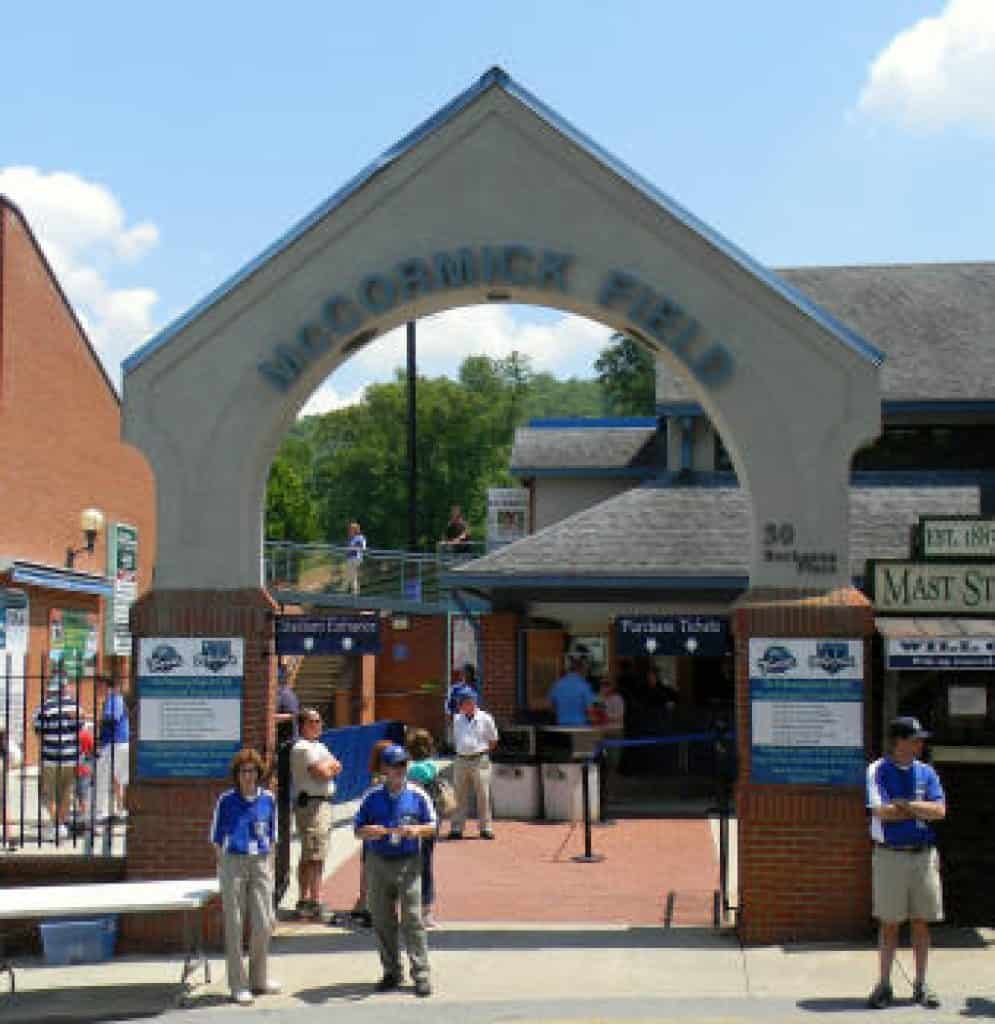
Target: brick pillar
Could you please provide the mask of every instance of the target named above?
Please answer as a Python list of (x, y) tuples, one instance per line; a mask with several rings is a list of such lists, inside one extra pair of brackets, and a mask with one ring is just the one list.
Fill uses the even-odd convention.
[[(133, 637), (242, 637), (246, 643), (242, 717), (243, 744), (271, 755), (274, 749), (277, 682), (273, 618), (276, 606), (261, 588), (235, 591), (151, 591), (138, 601), (130, 613)], [(232, 783), (227, 779), (139, 780), (133, 775), (126, 795), (129, 809), (126, 862), (127, 880), (207, 877), (216, 875), (215, 853), (207, 835), (217, 796)], [(183, 923), (181, 914), (122, 916), (121, 923), (124, 948), (162, 951), (181, 948)], [(208, 914), (208, 940), (217, 947), (223, 938), (220, 900)], [(132, 742), (133, 769), (137, 737)]]
[(520, 619), (518, 614), (513, 612), (500, 612), (482, 616), (480, 620), (481, 626), (480, 640), (482, 647), (482, 706), (499, 721), (511, 723), (516, 709), (517, 638)]
[(739, 930), (743, 942), (760, 944), (804, 940), (827, 940), (866, 935), (870, 929), (870, 844), (863, 786), (758, 785), (750, 782), (751, 722), (749, 671), (749, 638), (864, 638), (864, 745), (867, 750), (870, 682), (870, 638), (874, 630), (874, 615), (868, 600), (856, 589), (848, 588), (826, 593), (751, 590), (737, 603), (732, 614), (735, 638), (736, 704), (739, 767), (736, 803), (738, 822)]

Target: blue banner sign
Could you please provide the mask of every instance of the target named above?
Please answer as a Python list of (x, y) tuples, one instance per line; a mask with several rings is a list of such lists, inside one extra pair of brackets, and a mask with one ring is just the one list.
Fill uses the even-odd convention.
[(888, 638), (885, 654), (885, 667), (890, 670), (918, 670), (951, 669), (965, 671), (986, 671), (995, 668), (995, 636), (917, 637)]
[(379, 617), (374, 615), (339, 615), (327, 617), (280, 616), (276, 621), (276, 646), (278, 655), (328, 656), (335, 655), (362, 655), (379, 654), (381, 650), (380, 625)]
[(686, 615), (624, 616), (615, 619), (615, 654), (623, 657), (691, 655), (709, 657), (723, 656), (731, 650), (727, 617), (722, 616), (690, 614)]
[(751, 638), (749, 649), (751, 717), (751, 782), (764, 783), (828, 785), (862, 785), (865, 771), (863, 681), (863, 642), (858, 639), (773, 639)]

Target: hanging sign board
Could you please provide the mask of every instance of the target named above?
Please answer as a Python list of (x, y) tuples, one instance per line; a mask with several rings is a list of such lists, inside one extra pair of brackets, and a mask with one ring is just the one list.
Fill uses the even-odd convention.
[(112, 594), (105, 617), (105, 650), (115, 655), (130, 656), (132, 652), (131, 635), (129, 631), (129, 616), (131, 608), (137, 598), (138, 528), (124, 523), (112, 523), (108, 533), (107, 554), (108, 558), (107, 575), (112, 582)]
[(98, 644), (98, 616), (94, 613), (73, 609), (53, 608), (49, 614), (49, 658), (52, 673), (60, 673), (72, 680), (93, 675), (96, 667)]
[(945, 669), (963, 671), (995, 669), (995, 636), (925, 637), (888, 637), (885, 653), (885, 667), (890, 670), (922, 670)]
[(622, 616), (615, 619), (615, 654), (622, 657), (691, 655), (699, 657), (720, 657), (731, 651), (728, 620), (725, 616), (707, 615), (661, 615), (657, 616)]
[(950, 558), (995, 560), (995, 519), (971, 517), (922, 517), (914, 530), (914, 551), (920, 557), (926, 559)]
[(240, 638), (147, 637), (139, 639), (137, 675), (138, 715), (137, 771), (140, 779), (186, 778), (227, 778), (231, 759), (241, 746), (242, 703), (244, 678), (244, 640)]
[(381, 650), (380, 623), (378, 616), (366, 615), (339, 615), (324, 617), (282, 616), (276, 619), (276, 645), (278, 655), (328, 656), (337, 655), (358, 655), (379, 654)]
[(751, 714), (751, 782), (762, 783), (836, 785), (863, 785), (864, 778), (863, 642), (859, 639), (838, 640), (751, 638), (749, 644), (749, 667)]
[(487, 550), (490, 551), (523, 538), (527, 535), (528, 527), (529, 491), (524, 488), (489, 488), (488, 493)]
[(872, 560), (867, 563), (866, 578), (871, 588), (871, 597), (876, 611), (900, 614), (928, 613), (954, 615), (995, 615), (995, 565), (970, 562), (918, 562), (906, 560)]

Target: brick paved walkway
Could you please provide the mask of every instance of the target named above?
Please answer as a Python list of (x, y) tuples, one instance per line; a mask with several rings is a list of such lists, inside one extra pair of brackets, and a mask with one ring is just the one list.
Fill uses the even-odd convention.
[[(718, 886), (718, 860), (708, 820), (657, 819), (649, 820), (621, 820), (593, 828), (592, 850), (606, 859), (598, 864), (574, 863), (570, 857), (584, 852), (583, 827), (566, 823), (497, 820), (495, 842), (479, 840), (469, 825), (467, 838), (458, 842), (441, 841), (436, 845), (437, 916), (440, 921), (549, 922), (588, 922), (651, 925), (661, 923), (667, 891), (677, 891), (674, 924), (707, 925), (711, 923), (712, 893)], [(348, 860), (324, 885), (323, 896), (330, 907), (348, 910), (358, 891), (359, 855)]]

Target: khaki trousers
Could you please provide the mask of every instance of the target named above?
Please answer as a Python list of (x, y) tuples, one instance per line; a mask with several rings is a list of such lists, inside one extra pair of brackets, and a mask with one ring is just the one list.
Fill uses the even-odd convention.
[[(368, 903), (384, 975), (390, 975), (399, 979), (401, 975), (399, 934), (402, 930), (414, 980), (428, 979), (429, 973), (427, 938), (422, 919), (421, 886), (421, 853), (406, 857), (390, 858), (368, 851), (365, 861)], [(400, 929), (398, 923), (397, 908), (400, 904)]]
[[(224, 928), (228, 984), (232, 993), (245, 989), (262, 990), (267, 982), (267, 962), (269, 942), (275, 919), (273, 903), (273, 876), (270, 855), (244, 855), (221, 852), (219, 856), (218, 869), (224, 916)], [(244, 921), (247, 916), (249, 924), (249, 972), (247, 978), (242, 955)]]
[(490, 799), (491, 765), (489, 755), (485, 753), (477, 757), (465, 757), (457, 755), (453, 762), (454, 784), (458, 806), (451, 819), (451, 827), (453, 831), (462, 832), (468, 815), (469, 795), (471, 786), (475, 789), (477, 814), (480, 830), (485, 831), (492, 830), (492, 816)]

